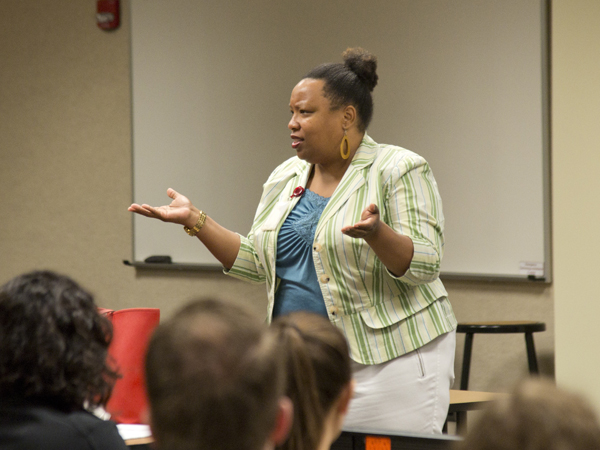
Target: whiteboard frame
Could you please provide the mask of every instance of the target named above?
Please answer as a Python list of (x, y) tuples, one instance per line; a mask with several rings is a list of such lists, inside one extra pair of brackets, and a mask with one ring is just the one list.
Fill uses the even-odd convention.
[[(541, 40), (542, 66), (542, 99), (543, 103), (542, 110), (543, 117), (542, 121), (543, 133), (543, 180), (544, 250), (544, 277), (533, 280), (526, 275), (502, 274), (455, 273), (447, 271), (442, 271), (441, 278), (446, 279), (481, 279), (501, 281), (540, 281), (550, 283), (552, 278), (551, 273), (552, 269), (551, 258), (551, 219), (550, 176), (550, 130), (549, 55), (549, 0), (541, 0), (541, 29), (542, 33)], [(189, 262), (161, 265), (160, 269), (195, 270), (216, 270), (221, 268), (220, 264), (216, 262), (189, 263)], [(137, 220), (150, 220), (135, 215), (132, 226), (132, 233), (134, 237), (132, 245), (132, 265), (137, 268), (150, 269), (159, 269), (158, 265), (145, 263), (141, 260), (136, 260), (136, 247), (135, 238)], [(132, 168), (134, 181), (132, 189), (135, 202), (135, 153), (132, 148), (133, 163)], [(134, 100), (133, 48), (132, 50), (132, 106)], [(135, 109), (132, 107), (132, 124), (134, 123)], [(135, 138), (135, 134), (132, 128), (132, 142)], [(139, 0), (133, 0), (130, 4), (133, 9), (133, 2)], [(129, 19), (133, 21), (132, 14)]]

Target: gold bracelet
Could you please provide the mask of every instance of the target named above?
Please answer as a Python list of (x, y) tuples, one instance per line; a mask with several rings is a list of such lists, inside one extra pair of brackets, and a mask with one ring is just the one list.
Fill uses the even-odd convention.
[(190, 229), (186, 226), (184, 226), (184, 231), (189, 235), (193, 237), (197, 235), (197, 234), (204, 225), (206, 220), (207, 216), (201, 209), (199, 212), (200, 214), (197, 222), (194, 227)]

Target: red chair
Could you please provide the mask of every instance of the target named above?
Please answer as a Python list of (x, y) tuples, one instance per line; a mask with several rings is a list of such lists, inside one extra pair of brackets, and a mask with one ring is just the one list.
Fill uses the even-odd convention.
[(132, 308), (115, 311), (99, 308), (100, 313), (110, 319), (113, 325), (113, 339), (109, 348), (109, 354), (113, 359), (122, 378), (118, 379), (115, 385), (110, 399), (106, 406), (106, 410), (111, 414), (111, 419), (118, 423), (145, 423), (148, 405), (145, 391), (144, 370), (144, 360), (149, 340), (160, 319), (160, 310), (156, 308)]

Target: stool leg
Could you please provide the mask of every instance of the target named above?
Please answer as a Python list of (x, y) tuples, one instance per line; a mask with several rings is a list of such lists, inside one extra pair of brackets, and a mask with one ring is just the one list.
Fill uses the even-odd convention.
[(462, 368), (461, 377), (460, 390), (468, 390), (469, 377), (471, 357), (473, 340), (473, 333), (466, 333), (465, 337)]
[(530, 374), (537, 374), (539, 373), (533, 337), (533, 333), (525, 333), (525, 342), (526, 340), (527, 353), (529, 369)]
[(457, 411), (456, 430), (458, 435), (463, 436), (466, 434), (467, 424), (467, 411)]

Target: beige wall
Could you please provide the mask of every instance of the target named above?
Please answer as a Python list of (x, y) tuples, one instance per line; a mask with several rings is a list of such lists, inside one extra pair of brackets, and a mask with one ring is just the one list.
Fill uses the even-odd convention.
[(131, 202), (131, 131), (128, 2), (123, 2), (122, 28), (113, 32), (102, 31), (95, 24), (95, 1), (72, 0), (23, 2), (19, 0), (3, 1), (3, 12), (0, 16), (0, 192), (3, 200), (0, 224), (0, 282), (31, 269), (48, 268), (69, 274), (95, 293), (99, 304), (113, 308), (140, 306), (160, 307), (167, 316), (175, 306), (196, 295), (213, 294), (248, 295), (261, 303), (263, 288), (234, 281), (217, 274), (157, 272), (138, 272), (121, 262), (131, 258), (131, 214), (126, 209)]
[[(111, 308), (141, 306), (160, 307), (164, 317), (188, 299), (201, 295), (220, 295), (249, 301), (260, 311), (265, 306), (264, 287), (245, 284), (218, 273), (155, 271), (138, 271), (121, 263), (131, 257), (131, 215), (125, 210), (131, 201), (131, 132), (128, 1), (123, 1), (122, 27), (114, 32), (103, 32), (95, 24), (95, 2), (78, 0), (37, 1), (3, 0), (0, 22), (0, 189), (0, 284), (27, 270), (47, 268), (68, 274), (95, 293), (99, 304)], [(542, 371), (553, 375), (554, 343), (553, 287), (540, 284), (449, 281), (447, 287), (459, 320), (532, 319), (546, 321), (549, 331), (535, 335)], [(507, 336), (476, 336), (470, 388), (480, 390), (505, 390), (527, 371), (523, 337), (519, 335)], [(458, 337), (457, 368), (461, 360), (463, 339)], [(571, 234), (564, 241), (571, 243)]]
[(600, 251), (600, 90), (600, 3), (596, 0), (554, 0), (553, 5), (552, 35), (553, 41), (552, 71), (553, 77), (552, 102), (553, 142), (553, 207), (556, 334), (556, 373), (558, 383), (585, 392), (600, 409), (600, 353), (597, 346), (600, 341), (600, 328), (597, 320), (600, 315), (600, 304), (597, 285), (600, 269), (598, 258)]

